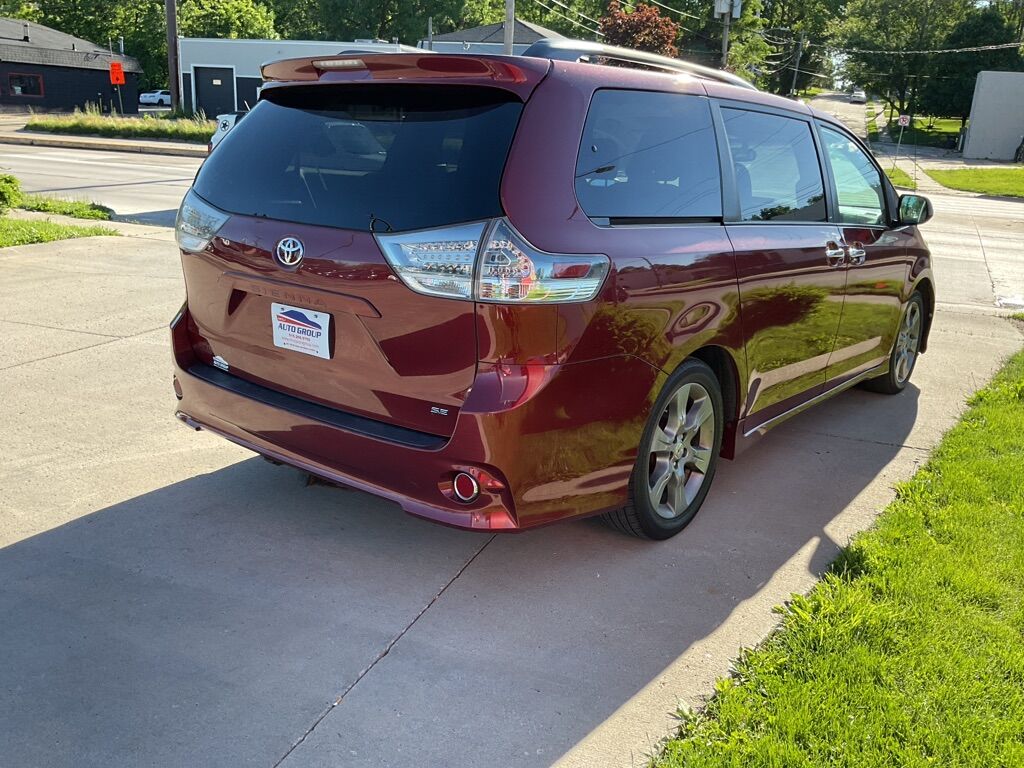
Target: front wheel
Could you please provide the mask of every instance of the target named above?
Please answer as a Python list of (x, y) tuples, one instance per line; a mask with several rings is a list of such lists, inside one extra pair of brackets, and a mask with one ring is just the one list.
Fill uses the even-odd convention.
[(656, 402), (643, 434), (637, 459), (629, 484), (629, 501), (625, 507), (605, 514), (604, 518), (613, 528), (640, 537), (654, 539), (667, 539), (680, 532), (695, 517), (707, 494), (717, 466), (724, 427), (724, 410), (720, 385), (711, 369), (699, 360), (691, 359), (682, 364), (670, 378)]
[(885, 375), (864, 382), (864, 387), (872, 391), (887, 394), (898, 394), (906, 388), (917, 361), (924, 327), (924, 302), (920, 293), (915, 291), (909, 299), (899, 326), (889, 361), (889, 370)]

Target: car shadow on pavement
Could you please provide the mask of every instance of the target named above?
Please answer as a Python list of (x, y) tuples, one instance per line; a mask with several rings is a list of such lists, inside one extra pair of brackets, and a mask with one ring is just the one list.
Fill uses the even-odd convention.
[[(821, 573), (846, 541), (834, 541), (825, 528), (870, 486), (877, 487), (917, 419), (917, 389), (891, 399), (855, 390), (778, 428), (734, 462), (723, 462), (705, 508), (685, 533), (663, 544), (633, 540), (589, 520), (499, 537), (451, 530), (406, 517), (395, 505), (361, 493), (305, 484), (298, 472), (251, 459), (153, 491), (0, 550), (0, 756), (11, 766), (273, 766), (301, 740), (283, 766), (547, 766), (575, 745), (686, 651), (708, 641), (799, 552), (811, 550), (809, 569)], [(758, 636), (722, 638), (730, 651)], [(767, 628), (772, 619), (759, 614), (752, 626)]]

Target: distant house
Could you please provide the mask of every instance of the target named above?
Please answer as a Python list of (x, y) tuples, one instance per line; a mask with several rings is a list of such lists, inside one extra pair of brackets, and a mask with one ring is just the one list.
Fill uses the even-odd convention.
[(121, 101), (126, 113), (137, 113), (139, 64), (134, 58), (112, 54), (107, 50), (93, 43), (38, 24), (0, 17), (0, 110), (71, 110), (84, 104), (102, 102), (107, 110), (113, 103), (118, 109), (118, 94), (110, 83), (109, 68), (111, 61), (121, 62), (126, 82), (121, 88)]
[[(445, 53), (466, 52), (501, 54), (503, 50), (505, 24), (501, 22), (433, 36), (432, 50)], [(563, 35), (534, 23), (516, 18), (513, 36), (513, 54), (520, 54), (537, 41), (547, 38), (563, 38)], [(428, 48), (429, 42), (426, 38), (419, 42), (419, 48)]]

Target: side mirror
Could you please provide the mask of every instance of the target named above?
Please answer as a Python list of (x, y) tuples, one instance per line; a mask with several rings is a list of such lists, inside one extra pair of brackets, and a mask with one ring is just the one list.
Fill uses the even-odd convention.
[(904, 225), (912, 225), (923, 224), (933, 217), (933, 208), (931, 202), (925, 197), (913, 194), (900, 195), (899, 202), (899, 224)]

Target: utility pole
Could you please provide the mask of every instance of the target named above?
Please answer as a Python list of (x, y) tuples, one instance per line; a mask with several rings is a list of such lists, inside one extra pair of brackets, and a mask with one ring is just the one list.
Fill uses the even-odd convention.
[(730, 11), (724, 15), (724, 21), (722, 43), (722, 52), (721, 65), (723, 69), (727, 67), (728, 63), (728, 53), (729, 37), (731, 13), (731, 8)]
[(805, 44), (805, 33), (801, 33), (795, 56), (795, 63), (793, 67), (793, 76), (789, 96), (794, 96), (796, 92), (797, 81), (803, 48)]
[(714, 10), (716, 17), (722, 17), (723, 28), (721, 68), (727, 68), (728, 62), (729, 38), (731, 20), (740, 18), (742, 10), (742, 0), (715, 0)]
[(171, 104), (173, 109), (182, 107), (180, 99), (181, 95), (179, 91), (179, 70), (176, 15), (176, 0), (165, 0), (165, 8), (167, 35), (167, 46), (169, 89), (171, 93)]
[(433, 30), (432, 17), (428, 17), (427, 24), (427, 38), (428, 42), (427, 49), (433, 51)]
[(513, 46), (514, 41), (515, 19), (515, 0), (505, 0), (504, 46), (504, 55), (512, 55), (514, 51)]

